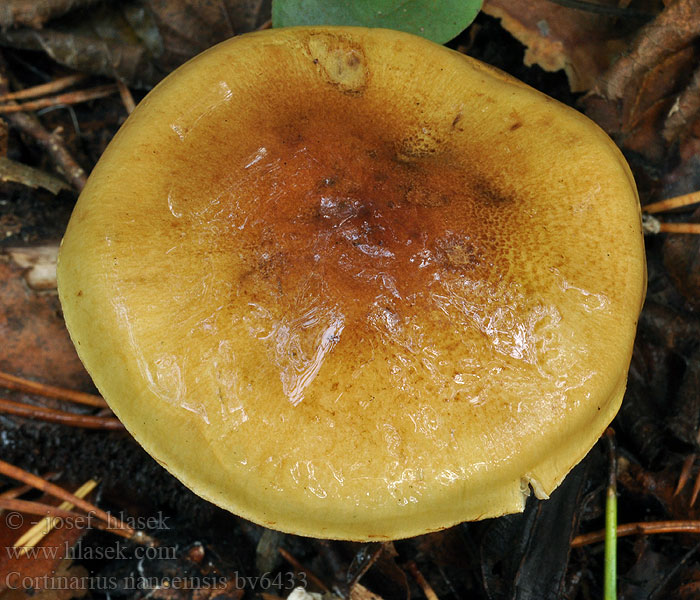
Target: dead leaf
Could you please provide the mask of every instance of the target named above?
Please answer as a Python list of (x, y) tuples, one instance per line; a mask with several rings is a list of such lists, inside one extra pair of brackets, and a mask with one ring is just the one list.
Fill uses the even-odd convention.
[(258, 27), (269, 18), (270, 0), (150, 0), (132, 0), (124, 3), (104, 3), (76, 13), (68, 13), (58, 22), (51, 21), (42, 29), (25, 28), (0, 30), (0, 44), (17, 48), (46, 52), (52, 59), (77, 71), (115, 78), (138, 88), (149, 88), (182, 63), (209, 47), (234, 35), (250, 31)]
[[(608, 15), (602, 15), (557, 5), (548, 0), (523, 0), (516, 2), (509, 0), (486, 0), (483, 7), (485, 13), (500, 19), (503, 27), (527, 47), (524, 60), (527, 67), (536, 64), (548, 71), (565, 70), (572, 91), (579, 92), (591, 89), (616, 56), (627, 46), (631, 34), (639, 24), (639, 20), (621, 20)], [(617, 5), (617, 0), (611, 0), (608, 4)]]
[(8, 125), (6, 121), (0, 119), (0, 157), (6, 157), (7, 153), (8, 139)]
[(689, 501), (693, 486), (686, 486), (680, 493), (675, 494), (678, 478), (678, 468), (668, 467), (660, 471), (647, 470), (640, 464), (623, 459), (618, 464), (618, 483), (620, 487), (638, 496), (648, 496), (653, 498), (663, 506), (669, 520), (697, 520), (700, 508), (696, 505), (691, 507)]
[(264, 0), (249, 0), (245, 1), (225, 0), (214, 2), (203, 0), (144, 0), (162, 37), (163, 52), (158, 59), (158, 64), (161, 69), (169, 72), (190, 58), (217, 43), (235, 35), (255, 29), (264, 19), (260, 19), (265, 4)]
[(682, 165), (693, 159), (696, 159), (700, 157), (700, 116), (686, 130), (685, 136), (681, 141), (679, 152)]
[(350, 600), (382, 600), (382, 597), (372, 592), (359, 583), (357, 583), (350, 589)]
[[(664, 242), (663, 251), (664, 265), (674, 285), (692, 309), (696, 311), (700, 310), (700, 235), (669, 235)], [(696, 209), (690, 222), (700, 222), (700, 209)]]
[[(48, 532), (35, 547), (29, 548), (26, 554), (20, 557), (21, 548), (14, 546), (18, 539), (37, 522), (41, 521), (43, 517), (8, 512), (3, 515), (3, 525), (0, 529), (0, 547), (3, 551), (0, 555), (0, 600), (31, 598), (43, 600), (66, 600), (85, 595), (86, 589), (62, 589), (60, 577), (68, 577), (77, 581), (84, 580), (88, 573), (83, 567), (71, 567), (71, 550), (84, 534), (85, 529), (71, 522), (70, 526), (57, 527)], [(42, 496), (40, 502), (57, 506), (60, 502), (49, 496)]]
[(696, 570), (695, 577), (696, 575), (696, 580), (689, 583), (683, 583), (677, 591), (679, 600), (690, 600), (697, 599), (700, 595), (700, 575)]
[[(671, 414), (667, 422), (669, 430), (680, 440), (691, 446), (700, 447), (700, 395), (698, 391), (700, 387), (700, 351), (697, 351), (686, 360), (685, 369), (678, 391), (677, 397), (673, 399)], [(681, 236), (685, 237), (698, 237), (696, 236)]]
[(146, 88), (155, 84), (165, 74), (157, 72), (155, 66), (145, 47), (138, 42), (104, 39), (92, 32), (81, 31), (84, 27), (76, 27), (75, 31), (64, 32), (51, 29), (36, 31), (27, 29), (0, 31), (0, 44), (27, 50), (44, 51), (51, 59), (78, 71), (122, 80), (136, 87)]
[(94, 3), (98, 0), (4, 0), (0, 7), (0, 28), (26, 26), (38, 29), (49, 20), (62, 15), (77, 7)]
[(700, 3), (696, 0), (677, 0), (670, 4), (656, 19), (642, 28), (637, 34), (629, 52), (616, 62), (600, 83), (599, 90), (608, 98), (623, 98), (629, 90), (628, 86), (638, 81), (651, 69), (670, 56), (680, 51), (691, 43), (693, 39), (700, 35)]
[(664, 125), (663, 136), (667, 142), (672, 142), (677, 139), (684, 141), (684, 132), (692, 133), (690, 126), (700, 118), (700, 68), (696, 69), (690, 82), (684, 91), (678, 96), (671, 109)]
[(700, 2), (696, 0), (677, 0), (664, 9), (655, 20), (641, 28), (635, 37), (627, 53), (614, 63), (599, 79), (597, 84), (583, 101), (586, 114), (600, 124), (623, 148), (637, 152), (651, 161), (660, 161), (671, 144), (687, 140), (687, 126), (700, 116), (700, 102), (697, 98), (700, 75), (693, 75), (698, 59), (698, 52), (693, 42), (700, 34)]
[(35, 379), (56, 385), (86, 391), (92, 391), (91, 381), (79, 360), (66, 330), (60, 311), (58, 299), (55, 295), (37, 293), (28, 288), (23, 277), (24, 269), (0, 258), (0, 305), (3, 309), (0, 313), (0, 335), (3, 350), (0, 356), (0, 370), (17, 375)]

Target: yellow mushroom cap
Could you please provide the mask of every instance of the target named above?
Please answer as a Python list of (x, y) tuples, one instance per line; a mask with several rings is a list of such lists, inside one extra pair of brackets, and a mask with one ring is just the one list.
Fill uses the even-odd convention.
[(592, 446), (620, 407), (645, 285), (645, 263), (638, 200), (631, 173), (616, 146), (590, 120), (491, 67), (423, 39), (395, 31), (324, 27), (273, 30), (232, 38), (188, 62), (154, 89), (127, 120), (100, 160), (76, 206), (58, 258), (59, 292), (69, 332), (97, 387), (134, 437), (164, 466), (202, 497), (260, 524), (302, 535), (360, 540), (401, 538), (473, 520), (522, 510), (529, 487), (545, 498)]

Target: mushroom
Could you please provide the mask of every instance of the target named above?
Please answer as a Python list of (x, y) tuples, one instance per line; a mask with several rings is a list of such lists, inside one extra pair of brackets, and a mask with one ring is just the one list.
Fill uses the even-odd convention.
[(233, 38), (192, 59), (157, 86), (126, 121), (101, 158), (75, 208), (59, 255), (58, 284), (67, 326), (81, 358), (103, 396), (136, 439), (158, 461), (201, 497), (259, 524), (302, 535), (359, 540), (400, 538), (521, 510), (530, 490), (545, 499), (590, 449), (617, 412), (624, 392), (636, 325), (645, 290), (645, 263), (638, 197), (629, 168), (611, 140), (587, 118), (489, 66), (418, 37), (390, 30), (319, 27), (265, 31)]

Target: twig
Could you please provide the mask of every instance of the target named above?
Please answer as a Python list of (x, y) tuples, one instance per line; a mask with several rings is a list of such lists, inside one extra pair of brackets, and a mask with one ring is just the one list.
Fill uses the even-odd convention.
[[(8, 490), (4, 492), (0, 493), (0, 500), (5, 499), (13, 499), (18, 497), (22, 495), (31, 489), (31, 486), (26, 485), (22, 485), (15, 488)], [(2, 515), (4, 511), (1, 507), (0, 510), (0, 515)]]
[[(10, 489), (0, 493), (0, 498), (11, 499), (17, 498), (34, 488), (30, 485), (25, 484), (20, 486)], [(58, 474), (54, 471), (43, 476), (44, 479), (47, 480), (54, 479)], [(0, 514), (2, 514), (2, 510), (0, 508)]]
[(691, 498), (690, 503), (690, 507), (694, 506), (695, 503), (699, 494), (700, 494), (700, 472), (699, 472), (696, 478)]
[(673, 494), (674, 497), (678, 495), (684, 488), (688, 481), (692, 472), (692, 468), (694, 464), (696, 456), (693, 452), (686, 457), (684, 461), (681, 472), (679, 476), (678, 482)]
[(74, 74), (43, 84), (20, 90), (21, 91), (12, 92), (0, 95), (0, 102), (6, 102), (10, 100), (15, 100), (40, 97), (49, 94), (61, 91), (85, 79), (86, 74)]
[[(14, 543), (14, 547), (21, 547), (20, 555), (26, 554), (29, 548), (33, 548), (56, 527), (61, 523), (57, 519), (48, 516), (31, 527)], [(97, 480), (90, 479), (77, 489), (74, 493), (78, 498), (84, 498), (97, 486)], [(65, 501), (58, 505), (58, 508), (64, 510), (70, 510), (75, 507), (72, 503)]]
[(75, 506), (89, 514), (93, 514), (98, 518), (102, 520), (112, 528), (130, 531), (133, 536), (134, 529), (108, 513), (92, 504), (80, 498), (57, 485), (53, 484), (38, 476), (19, 468), (4, 461), (0, 460), (0, 473), (6, 476), (30, 485), (39, 490), (59, 499), (73, 503)]
[(116, 80), (116, 84), (123, 104), (127, 113), (127, 114), (131, 114), (135, 108), (136, 105), (130, 90), (126, 84), (120, 80)]
[(32, 487), (28, 485), (22, 485), (15, 488), (0, 493), (0, 499), (13, 499), (18, 497), (22, 495), (28, 491), (32, 489)]
[(0, 105), (0, 114), (10, 114), (20, 112), (34, 111), (51, 106), (60, 105), (71, 105), (109, 96), (119, 91), (115, 84), (109, 84), (85, 90), (79, 90), (45, 98), (43, 98), (22, 103), (11, 103), (4, 105)]
[(664, 233), (700, 234), (700, 224), (696, 223), (663, 223), (654, 216), (646, 213), (642, 213), (642, 228), (644, 235)]
[(409, 571), (421, 588), (427, 600), (440, 600), (430, 584), (425, 578), (418, 568), (415, 562), (412, 560), (405, 564)]
[[(617, 526), (616, 533), (617, 537), (623, 537), (633, 535), (643, 535), (669, 533), (693, 533), (700, 534), (700, 521), (655, 521), (653, 522), (639, 522), (626, 524)], [(605, 538), (605, 531), (603, 530), (577, 536), (572, 542), (572, 547), (579, 547), (603, 541)]]
[(655, 202), (642, 207), (643, 211), (648, 214), (653, 214), (691, 205), (696, 203), (700, 203), (700, 191), (696, 191), (691, 193)]
[(33, 381), (16, 376), (0, 371), (0, 387), (39, 395), (45, 397), (101, 408), (108, 408), (107, 403), (99, 396)]
[[(362, 561), (357, 571), (347, 585), (347, 589), (351, 590), (378, 559), (384, 551), (384, 544), (379, 544), (367, 559)], [(368, 549), (370, 547), (364, 547)]]
[(325, 593), (330, 593), (330, 589), (311, 571), (306, 568), (295, 558), (287, 551), (283, 548), (279, 546), (278, 550), (279, 554), (298, 571), (304, 573), (310, 581), (314, 583), (317, 587)]
[(660, 223), (659, 231), (662, 233), (672, 233), (693, 234), (700, 235), (700, 223)]
[(120, 430), (125, 428), (117, 418), (92, 415), (85, 415), (39, 406), (11, 401), (6, 399), (0, 398), (0, 413), (41, 420), (59, 424), (89, 429)]
[(70, 184), (79, 192), (84, 188), (87, 180), (85, 172), (78, 164), (66, 148), (57, 132), (51, 133), (47, 131), (35, 116), (22, 113), (7, 115), (11, 125), (18, 129), (35, 140), (49, 155), (52, 161), (65, 176)]
[[(54, 164), (65, 176), (74, 189), (81, 192), (86, 183), (86, 174), (63, 144), (57, 131), (52, 133), (45, 129), (36, 116), (23, 113), (15, 113), (6, 116), (11, 125), (36, 141), (48, 154)], [(0, 53), (0, 94), (10, 93), (5, 73), (5, 64)]]
[(37, 502), (14, 499), (0, 499), (0, 507), (8, 510), (55, 519), (63, 519), (77, 525), (83, 523), (128, 539), (133, 539), (136, 532), (127, 525), (122, 523), (123, 527), (111, 527), (97, 520), (92, 521), (85, 515), (58, 507)]

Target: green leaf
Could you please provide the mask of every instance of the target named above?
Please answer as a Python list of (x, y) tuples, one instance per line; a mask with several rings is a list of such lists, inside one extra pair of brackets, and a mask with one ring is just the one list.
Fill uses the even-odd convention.
[(304, 25), (334, 25), (379, 27), (400, 30), (418, 35), (442, 44), (454, 38), (472, 22), (481, 8), (483, 0), (357, 0), (353, 1), (329, 0), (273, 0), (272, 11), (272, 22), (274, 27), (280, 27)]

